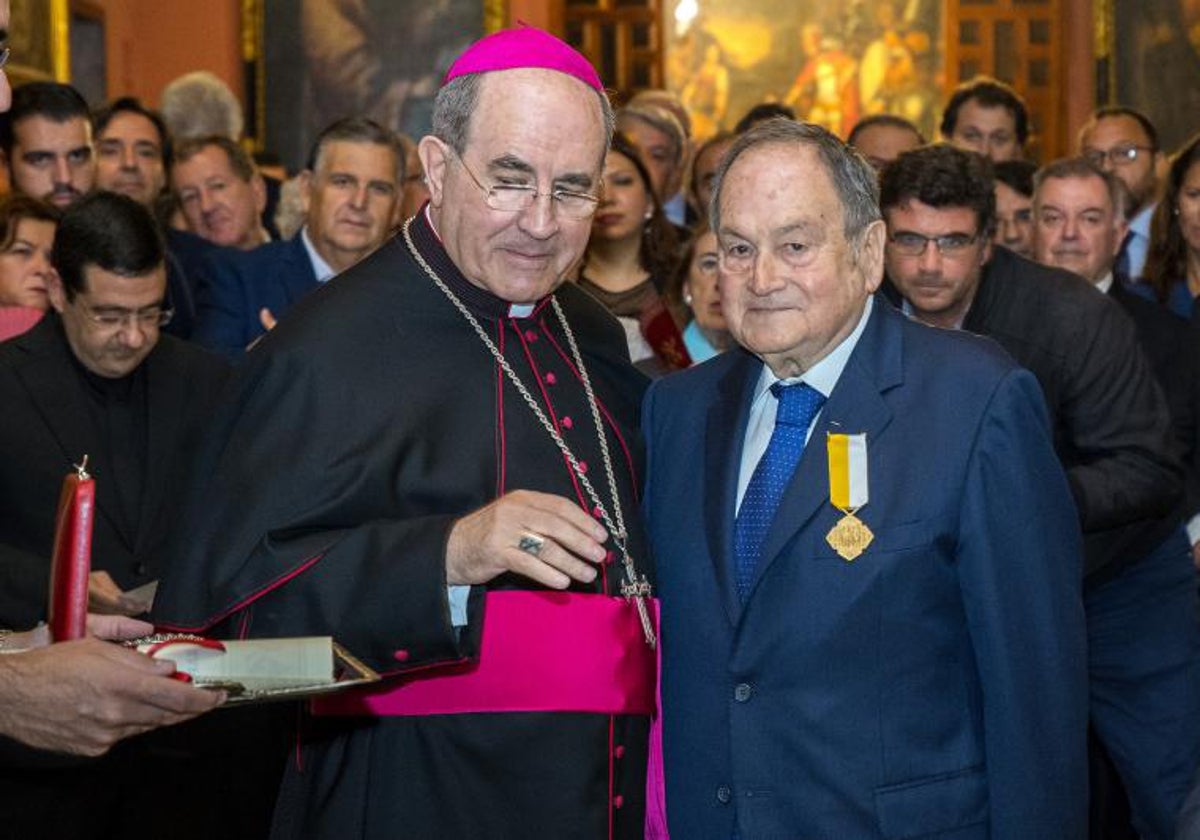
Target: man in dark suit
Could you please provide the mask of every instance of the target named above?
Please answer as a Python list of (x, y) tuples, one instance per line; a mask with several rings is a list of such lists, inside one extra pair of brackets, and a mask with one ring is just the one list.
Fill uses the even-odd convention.
[[(1182, 498), (1183, 470), (1172, 448), (1169, 411), (1140, 348), (1133, 325), (1118, 306), (1075, 274), (1033, 263), (990, 243), (996, 210), (989, 163), (978, 156), (943, 144), (908, 152), (882, 173), (880, 198), (888, 226), (887, 271), (908, 313), (926, 323), (991, 336), (1037, 377), (1049, 408), (1056, 449), (1074, 493), (1085, 542), (1085, 601), (1089, 634), (1088, 657), (1092, 722), (1126, 780), (1140, 829), (1156, 838), (1170, 820), (1167, 791), (1152, 767), (1161, 761), (1163, 774), (1170, 774), (1170, 755), (1179, 723), (1141, 710), (1139, 691), (1156, 692), (1161, 683), (1150, 662), (1179, 663), (1178, 648), (1187, 635), (1171, 569), (1139, 562), (1172, 534), (1172, 523), (1163, 524)], [(1166, 655), (1159, 660), (1153, 648), (1161, 642)], [(1171, 596), (1162, 605), (1155, 602), (1158, 592)]]
[(194, 340), (235, 360), (300, 298), (376, 249), (390, 232), (403, 181), (404, 155), (396, 136), (368, 119), (354, 118), (333, 123), (318, 139), (301, 185), (306, 207), (306, 222), (298, 235), (288, 242), (269, 243), (251, 251), (215, 253), (208, 263), (198, 296), (198, 312)]
[(744, 349), (652, 385), (642, 415), (650, 453), (645, 504), (662, 599), (664, 752), (670, 829), (687, 838), (857, 837), (1080, 838), (1086, 825), (1084, 625), (1080, 597), (1081, 546), (1067, 482), (1057, 462), (1036, 381), (988, 341), (911, 324), (874, 293), (883, 277), (884, 236), (873, 169), (822, 128), (777, 120), (757, 127), (734, 143), (718, 174), (713, 224), (720, 240), (722, 301), (730, 329)]
[[(1094, 706), (1102, 710), (1120, 710), (1118, 714), (1095, 712), (1096, 727), (1128, 792), (1136, 829), (1142, 838), (1168, 838), (1200, 757), (1200, 628), (1197, 618), (1191, 546), (1183, 527), (1184, 499), (1177, 508), (1159, 519), (1146, 522), (1134, 544), (1127, 547), (1131, 565), (1112, 583), (1089, 595), (1093, 612), (1120, 617), (1119, 623), (1092, 624), (1104, 641), (1092, 645)], [(1185, 321), (1124, 288), (1129, 277), (1114, 273), (1114, 264), (1126, 234), (1127, 192), (1115, 176), (1085, 158), (1055, 161), (1037, 173), (1034, 194), (1034, 251), (1038, 262), (1075, 272), (1117, 302), (1133, 321), (1138, 339), (1167, 398), (1178, 444), (1188, 447), (1194, 420), (1190, 381), (1194, 375)]]
[(160, 574), (159, 546), (170, 528), (164, 505), (177, 479), (181, 445), (204, 422), (208, 404), (225, 378), (227, 366), (220, 359), (160, 334), (165, 286), (163, 243), (148, 212), (126, 197), (99, 192), (72, 211), (61, 223), (51, 256), (57, 273), (49, 282), (53, 312), (29, 332), (0, 346), (0, 400), (6, 408), (0, 417), (0, 494), (5, 512), (0, 531), (4, 585), (0, 587), (0, 626), (26, 628), (45, 616), (55, 506), (64, 474), (86, 455), (98, 485), (93, 552), (93, 593), (99, 606), (137, 612), (138, 604), (124, 602), (125, 592), (153, 581)]
[[(130, 613), (145, 612), (149, 598), (132, 596), (129, 590), (151, 583), (163, 573), (163, 544), (173, 525), (171, 500), (183, 478), (184, 457), (227, 375), (229, 365), (214, 355), (160, 333), (166, 284), (163, 241), (150, 212), (131, 198), (104, 191), (81, 199), (63, 216), (51, 256), (57, 274), (48, 288), (53, 311), (31, 331), (0, 346), (0, 516), (0, 627), (28, 627), (45, 615), (56, 503), (64, 475), (87, 454), (96, 485), (90, 600), (94, 609)], [(68, 837), (95, 840), (131, 836), (262, 836), (284, 756), (268, 713), (226, 713), (124, 742), (102, 759), (83, 762), (19, 750), (11, 742), (0, 740), (0, 801), (6, 835), (31, 839)], [(99, 695), (92, 700), (118, 714), (109, 680), (96, 676)], [(181, 788), (194, 795), (181, 802), (176, 795)]]

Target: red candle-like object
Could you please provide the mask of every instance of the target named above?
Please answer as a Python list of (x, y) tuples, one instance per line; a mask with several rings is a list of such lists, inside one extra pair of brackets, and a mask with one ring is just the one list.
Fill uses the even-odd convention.
[(94, 481), (87, 472), (87, 455), (64, 480), (56, 516), (56, 525), (50, 581), (49, 620), (53, 640), (57, 642), (83, 638), (86, 633), (86, 624), (95, 496)]

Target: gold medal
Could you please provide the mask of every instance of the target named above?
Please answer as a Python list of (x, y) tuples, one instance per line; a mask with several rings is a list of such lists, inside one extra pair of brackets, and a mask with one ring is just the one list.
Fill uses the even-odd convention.
[(828, 544), (847, 562), (855, 560), (869, 545), (873, 541), (874, 536), (870, 529), (852, 513), (846, 513), (844, 517), (830, 530), (826, 537)]

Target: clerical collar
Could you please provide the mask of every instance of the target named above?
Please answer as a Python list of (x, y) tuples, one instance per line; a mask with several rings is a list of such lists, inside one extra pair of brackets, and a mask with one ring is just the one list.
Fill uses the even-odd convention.
[(533, 304), (515, 304), (501, 298), (467, 280), (447, 254), (430, 215), (430, 206), (428, 202), (413, 220), (410, 230), (414, 246), (461, 301), (476, 314), (488, 318), (528, 318), (543, 308), (549, 300), (549, 295)]

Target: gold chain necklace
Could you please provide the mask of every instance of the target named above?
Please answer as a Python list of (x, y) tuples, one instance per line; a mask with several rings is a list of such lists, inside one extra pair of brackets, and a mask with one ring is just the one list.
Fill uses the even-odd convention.
[(461, 300), (438, 275), (418, 251), (411, 237), (410, 229), (413, 219), (409, 218), (403, 226), (403, 235), (407, 248), (417, 263), (469, 323), (563, 455), (602, 519), (621, 554), (627, 580), (621, 587), (622, 595), (636, 605), (646, 641), (651, 648), (656, 647), (656, 638), (645, 600), (652, 592), (646, 575), (639, 577), (627, 544), (628, 535), (626, 531), (612, 462), (596, 398), (580, 351), (557, 298), (552, 296), (551, 303), (566, 338), (583, 386), (596, 431), (613, 506), (611, 515), (574, 454), (531, 393), (493, 341)]

